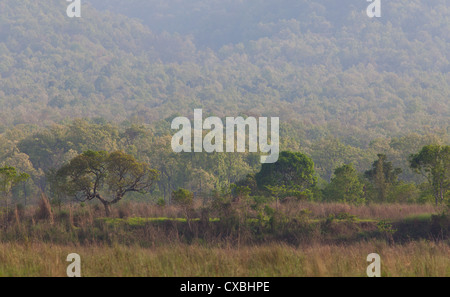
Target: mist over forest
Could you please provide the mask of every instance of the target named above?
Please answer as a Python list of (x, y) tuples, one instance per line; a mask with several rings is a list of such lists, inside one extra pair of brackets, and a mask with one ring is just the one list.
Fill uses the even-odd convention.
[[(350, 163), (361, 173), (370, 169), (378, 154), (385, 154), (394, 166), (402, 169), (400, 179), (406, 182), (423, 183), (425, 179), (411, 170), (407, 158), (426, 144), (446, 144), (449, 140), (450, 51), (449, 46), (450, 35), (449, 8), (445, 0), (383, 2), (383, 17), (370, 19), (366, 14), (367, 1), (307, 1), (268, 1), (214, 0), (174, 1), (106, 0), (82, 1), (82, 18), (67, 18), (65, 1), (23, 1), (3, 0), (0, 4), (0, 114), (1, 164), (12, 164), (33, 177), (30, 188), (48, 188), (46, 175), (85, 150), (124, 150), (162, 170), (158, 193), (186, 187), (196, 192), (198, 179), (210, 189), (232, 183), (260, 170), (256, 155), (248, 153), (236, 156), (171, 156), (169, 143), (171, 119), (178, 115), (192, 117), (194, 108), (201, 108), (206, 116), (279, 116), (281, 125), (281, 150), (301, 151), (312, 157), (319, 180), (329, 182), (338, 166)], [(212, 165), (222, 163), (220, 170)]]

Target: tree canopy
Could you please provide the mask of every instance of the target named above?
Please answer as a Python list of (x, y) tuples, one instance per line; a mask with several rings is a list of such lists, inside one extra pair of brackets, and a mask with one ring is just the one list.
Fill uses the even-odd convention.
[[(102, 118), (116, 123), (137, 118), (146, 123), (153, 123), (201, 106), (209, 113), (222, 117), (244, 114), (279, 116), (296, 129), (295, 134), (303, 134), (302, 142), (332, 135), (343, 140), (343, 145), (367, 145), (377, 137), (397, 137), (409, 132), (427, 133), (448, 127), (449, 60), (448, 48), (450, 25), (446, 18), (449, 13), (445, 0), (390, 2), (383, 5), (384, 17), (374, 22), (365, 15), (366, 2), (342, 1), (337, 5), (332, 1), (320, 0), (284, 1), (230, 1), (206, 0), (184, 1), (97, 0), (83, 3), (82, 22), (64, 16), (66, 1), (50, 0), (45, 2), (4, 0), (1, 7), (2, 19), (0, 30), (0, 128), (20, 124), (52, 125), (70, 118)], [(327, 169), (330, 178), (334, 168)]]
[(430, 145), (426, 145), (419, 152), (410, 156), (410, 166), (417, 172), (426, 176), (433, 193), (436, 205), (444, 202), (444, 198), (447, 196), (450, 189), (450, 146)]
[(139, 162), (132, 156), (120, 151), (110, 153), (103, 151), (87, 151), (82, 154), (74, 158), (67, 164), (58, 170), (56, 174), (59, 190), (73, 196), (79, 201), (87, 201), (98, 199), (104, 206), (107, 217), (110, 213), (110, 205), (119, 202), (127, 193), (134, 192), (145, 193), (151, 189), (158, 177), (159, 173), (155, 170), (150, 168), (148, 164)]
[(334, 172), (334, 176), (331, 181), (324, 190), (325, 194), (325, 200), (330, 201), (336, 201), (353, 204), (362, 204), (366, 201), (365, 198), (364, 184), (360, 180), (358, 173), (355, 169), (352, 164), (344, 164), (343, 166), (336, 168)]
[(282, 151), (277, 162), (268, 164), (263, 164), (261, 170), (256, 175), (256, 179), (258, 186), (262, 189), (267, 186), (282, 186), (295, 188), (301, 191), (309, 189), (316, 184), (316, 178), (314, 168), (314, 162), (306, 155), (300, 152)]
[[(402, 168), (397, 180), (405, 183), (386, 192), (381, 185), (389, 183), (386, 173), (366, 183), (378, 189), (381, 198), (403, 188), (413, 191), (431, 176), (415, 174), (408, 162), (408, 155), (417, 153), (426, 145), (448, 145), (449, 75), (449, 8), (445, 0), (389, 2), (383, 4), (383, 18), (370, 20), (365, 14), (366, 2), (317, 0), (281, 1), (196, 0), (188, 1), (166, 0), (106, 0), (84, 1), (82, 19), (70, 19), (65, 14), (67, 3), (59, 0), (37, 1), (2, 0), (0, 7), (0, 166), (11, 166), (29, 175), (29, 179), (12, 187), (11, 196), (16, 202), (38, 195), (41, 190), (56, 198), (59, 194), (50, 183), (59, 168), (87, 150), (112, 152), (122, 151), (161, 172), (151, 194), (168, 202), (174, 189), (185, 188), (196, 196), (236, 184), (245, 177), (257, 174), (261, 169), (257, 154), (175, 154), (170, 150), (171, 118), (192, 114), (192, 108), (203, 108), (205, 114), (222, 118), (229, 116), (280, 116), (280, 150), (305, 153), (314, 163), (315, 173), (322, 188), (331, 181), (336, 168), (352, 163), (357, 172), (390, 167), (383, 162), (375, 164), (378, 153), (384, 155), (394, 168)], [(253, 192), (256, 186), (253, 177), (246, 181)]]

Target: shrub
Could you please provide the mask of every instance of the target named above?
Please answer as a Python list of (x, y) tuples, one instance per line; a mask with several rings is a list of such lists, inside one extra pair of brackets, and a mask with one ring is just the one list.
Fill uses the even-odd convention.
[(190, 214), (193, 202), (194, 197), (193, 193), (185, 189), (181, 188), (177, 190), (172, 192), (172, 200), (174, 204), (180, 206), (182, 209), (188, 224), (190, 230), (192, 230), (191, 222), (190, 218), (191, 218)]
[(393, 236), (397, 231), (397, 230), (393, 228), (392, 224), (389, 223), (384, 220), (382, 220), (377, 223), (378, 232), (382, 233), (386, 238), (389, 242), (393, 242)]
[(166, 201), (162, 198), (158, 199), (157, 203), (156, 201), (157, 206), (162, 207), (164, 207), (166, 205)]
[(172, 200), (176, 206), (177, 205), (182, 206), (183, 208), (185, 207), (189, 207), (192, 205), (194, 196), (193, 193), (185, 189), (180, 189), (182, 188), (172, 192)]

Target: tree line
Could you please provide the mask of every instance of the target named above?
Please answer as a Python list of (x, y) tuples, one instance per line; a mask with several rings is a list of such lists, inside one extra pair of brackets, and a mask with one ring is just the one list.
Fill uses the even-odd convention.
[[(103, 204), (107, 214), (111, 205), (121, 201), (126, 195), (130, 199), (160, 203), (173, 203), (174, 192), (184, 189), (197, 199), (206, 199), (218, 191), (229, 189), (253, 196), (269, 196), (278, 201), (285, 199), (304, 199), (312, 201), (336, 201), (355, 204), (405, 202), (425, 203), (430, 202), (437, 204), (446, 203), (449, 192), (449, 146), (442, 143), (425, 144), (401, 159), (394, 158), (402, 151), (366, 155), (368, 151), (344, 145), (336, 139), (323, 139), (308, 146), (300, 146), (295, 139), (283, 139), (279, 160), (274, 164), (260, 164), (258, 153), (189, 153), (179, 154), (172, 152), (170, 144), (171, 138), (170, 121), (164, 121), (152, 127), (130, 123), (117, 126), (110, 123), (81, 120), (76, 120), (67, 124), (55, 125), (44, 129), (31, 126), (14, 128), (1, 135), (0, 165), (4, 206), (9, 201), (25, 205), (36, 202), (36, 198), (40, 192), (46, 193), (54, 203), (96, 200)], [(391, 139), (391, 147), (408, 147), (412, 136)], [(416, 179), (404, 174), (407, 169)], [(368, 162), (356, 162), (367, 158)], [(403, 160), (403, 166), (397, 166)], [(377, 150), (383, 146), (376, 145)]]

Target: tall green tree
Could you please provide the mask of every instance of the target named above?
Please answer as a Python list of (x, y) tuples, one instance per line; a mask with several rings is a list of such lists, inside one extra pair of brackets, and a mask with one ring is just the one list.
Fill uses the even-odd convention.
[(30, 176), (26, 173), (18, 173), (16, 169), (16, 168), (8, 166), (0, 168), (0, 191), (5, 195), (9, 194), (13, 186), (21, 182), (26, 181), (29, 177)]
[(403, 171), (399, 168), (394, 168), (391, 161), (387, 161), (386, 154), (378, 154), (378, 160), (374, 161), (371, 169), (365, 172), (365, 177), (369, 179), (372, 183), (376, 192), (377, 200), (382, 202), (386, 202), (390, 191), (392, 187), (396, 185), (398, 181), (398, 177)]
[(139, 162), (132, 156), (120, 151), (109, 153), (105, 151), (87, 151), (74, 158), (67, 164), (62, 167), (57, 171), (55, 179), (59, 189), (69, 195), (73, 196), (77, 200), (82, 202), (97, 199), (104, 205), (106, 217), (110, 215), (110, 206), (120, 201), (127, 193), (134, 192), (144, 193), (149, 191), (159, 176), (159, 171), (150, 168), (148, 164)]
[(330, 201), (336, 201), (354, 204), (361, 204), (365, 202), (364, 184), (360, 180), (358, 173), (352, 164), (346, 164), (342, 166), (335, 169), (334, 175), (329, 183), (324, 190), (324, 196), (325, 200)]
[(412, 154), (409, 159), (410, 165), (417, 173), (420, 173), (426, 177), (432, 190), (436, 205), (443, 203), (447, 193), (450, 188), (450, 146), (432, 145), (426, 145), (416, 154)]
[[(6, 214), (8, 214), (8, 197), (13, 187), (18, 183), (26, 181), (29, 177), (30, 176), (26, 173), (18, 173), (16, 169), (13, 167), (8, 166), (0, 168), (0, 190), (5, 200), (6, 206)], [(6, 226), (7, 224), (7, 218), (6, 220)]]

